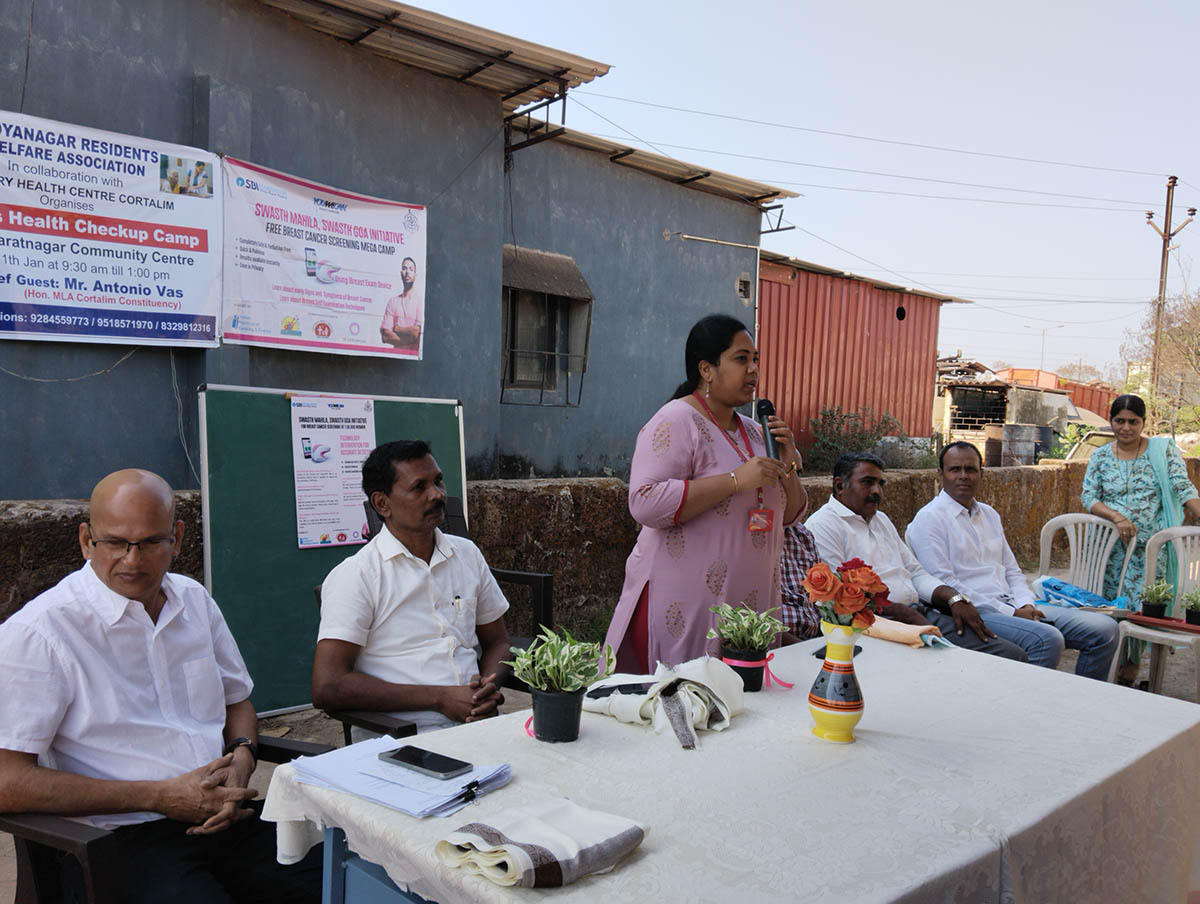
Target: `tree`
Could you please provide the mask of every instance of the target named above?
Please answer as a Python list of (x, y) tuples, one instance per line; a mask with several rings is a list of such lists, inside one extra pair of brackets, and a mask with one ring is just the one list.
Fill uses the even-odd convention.
[(1127, 331), (1122, 351), (1130, 378), (1125, 389), (1142, 395), (1152, 411), (1147, 413), (1157, 428), (1190, 431), (1200, 428), (1200, 292), (1171, 296), (1164, 304), (1159, 362), (1159, 377), (1157, 387), (1149, 385), (1154, 336), (1155, 304), (1150, 302), (1139, 329)]
[(993, 371), (999, 371), (1011, 368), (1014, 366), (1008, 362), (1002, 360), (998, 360), (993, 363), (991, 367)]
[(1061, 378), (1083, 383), (1100, 380), (1104, 377), (1101, 370), (1089, 364), (1085, 364), (1081, 361), (1061, 365), (1057, 370), (1057, 375)]

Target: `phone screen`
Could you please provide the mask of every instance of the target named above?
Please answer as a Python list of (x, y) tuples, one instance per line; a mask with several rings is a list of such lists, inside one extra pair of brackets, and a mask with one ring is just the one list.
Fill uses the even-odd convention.
[(470, 763), (410, 745), (407, 745), (379, 754), (379, 760), (407, 767), (422, 773), (440, 778), (448, 778), (468, 772), (473, 767)]

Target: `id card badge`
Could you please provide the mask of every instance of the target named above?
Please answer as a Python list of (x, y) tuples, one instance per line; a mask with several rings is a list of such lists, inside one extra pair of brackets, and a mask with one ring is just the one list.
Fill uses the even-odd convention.
[(772, 509), (757, 508), (750, 510), (748, 528), (749, 532), (768, 532), (772, 530), (774, 513)]

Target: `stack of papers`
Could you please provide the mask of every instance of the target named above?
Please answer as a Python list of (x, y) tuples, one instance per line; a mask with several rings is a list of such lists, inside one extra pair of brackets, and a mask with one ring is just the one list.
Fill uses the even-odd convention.
[(349, 793), (416, 817), (447, 816), (457, 811), (477, 797), (503, 786), (511, 779), (509, 764), (477, 766), (467, 773), (445, 780), (427, 776), (407, 768), (379, 761), (379, 754), (403, 745), (409, 741), (383, 737), (361, 742), (315, 757), (302, 757), (292, 761), (299, 782)]

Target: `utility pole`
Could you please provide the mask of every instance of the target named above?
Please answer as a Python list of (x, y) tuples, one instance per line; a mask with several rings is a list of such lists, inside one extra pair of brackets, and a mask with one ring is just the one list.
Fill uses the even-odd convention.
[(1196, 207), (1188, 208), (1188, 218), (1176, 230), (1171, 230), (1174, 191), (1177, 180), (1177, 176), (1168, 176), (1163, 230), (1153, 222), (1153, 211), (1146, 211), (1146, 222), (1160, 235), (1162, 242), (1158, 295), (1155, 312), (1155, 325), (1151, 367), (1151, 388), (1156, 398), (1158, 395), (1162, 322), (1165, 304), (1168, 264), (1171, 239), (1190, 223), (1196, 214)]

